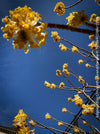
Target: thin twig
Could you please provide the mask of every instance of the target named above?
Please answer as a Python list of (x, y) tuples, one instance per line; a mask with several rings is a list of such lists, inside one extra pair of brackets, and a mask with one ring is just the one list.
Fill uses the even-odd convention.
[(78, 4), (84, 0), (80, 0), (75, 3), (67, 7), (64, 8), (66, 9), (70, 8)]

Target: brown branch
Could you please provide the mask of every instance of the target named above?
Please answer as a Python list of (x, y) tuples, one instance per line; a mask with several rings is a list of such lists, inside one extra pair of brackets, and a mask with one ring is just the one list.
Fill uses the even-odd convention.
[(66, 9), (70, 8), (78, 4), (84, 0), (80, 0), (70, 6), (64, 8)]
[[(76, 28), (73, 27), (68, 25), (64, 25), (51, 23), (48, 23), (47, 27), (50, 28), (55, 28), (62, 29), (69, 30), (73, 32), (77, 32), (87, 34), (96, 34), (96, 31), (90, 30), (88, 29)], [(99, 34), (100, 36), (100, 31)]]

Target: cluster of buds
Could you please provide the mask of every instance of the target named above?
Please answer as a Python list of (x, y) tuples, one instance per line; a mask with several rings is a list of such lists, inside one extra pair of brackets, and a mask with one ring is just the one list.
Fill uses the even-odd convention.
[(94, 112), (95, 106), (96, 108), (95, 104), (90, 104), (92, 105), (86, 104), (88, 105), (83, 104), (82, 107), (83, 109), (82, 114), (87, 115), (92, 115)]
[(91, 50), (96, 50), (97, 48), (97, 43), (96, 45), (95, 41), (93, 41), (87, 46), (89, 46)]
[(58, 32), (54, 31), (52, 32), (51, 33), (51, 37), (53, 37), (54, 42), (59, 42), (60, 40), (60, 35), (59, 37)]
[(54, 83), (50, 84), (49, 82), (45, 81), (44, 84), (47, 88), (55, 89), (56, 87), (56, 85)]
[(66, 45), (65, 47), (62, 43), (60, 43), (59, 47), (63, 53), (64, 52), (68, 49), (67, 48)]
[(63, 2), (58, 2), (55, 7), (54, 9), (54, 13), (55, 11), (57, 14), (58, 15), (60, 16), (64, 14), (65, 12), (65, 6)]

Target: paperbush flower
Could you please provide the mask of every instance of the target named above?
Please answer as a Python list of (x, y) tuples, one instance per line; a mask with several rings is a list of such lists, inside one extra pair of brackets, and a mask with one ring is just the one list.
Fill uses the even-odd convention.
[(84, 12), (84, 10), (77, 12), (73, 12), (69, 14), (71, 15), (65, 18), (68, 20), (67, 26), (68, 25), (69, 25), (73, 27), (79, 27), (82, 23), (84, 25), (87, 20), (88, 22), (88, 14), (87, 16)]
[(55, 11), (57, 14), (58, 15), (60, 16), (64, 14), (65, 12), (65, 6), (63, 2), (58, 2), (55, 7), (54, 9), (54, 13)]
[(40, 48), (40, 45), (44, 45), (46, 43), (45, 40), (47, 36), (47, 32), (44, 33), (45, 29), (46, 31), (47, 25), (46, 23), (38, 23), (39, 20), (42, 20), (42, 16), (36, 12), (32, 11), (32, 9), (27, 7), (28, 6), (23, 6), (25, 7), (19, 7), (14, 10), (15, 11), (10, 10), (9, 12), (10, 14), (10, 18), (7, 17), (9, 16), (7, 16), (1, 20), (5, 23), (5, 27), (2, 27), (1, 29), (4, 33), (4, 38), (6, 38), (8, 40), (12, 38), (13, 37), (14, 37), (13, 41), (13, 45), (14, 49), (24, 49), (24, 52), (27, 54), (31, 47), (32, 48)]

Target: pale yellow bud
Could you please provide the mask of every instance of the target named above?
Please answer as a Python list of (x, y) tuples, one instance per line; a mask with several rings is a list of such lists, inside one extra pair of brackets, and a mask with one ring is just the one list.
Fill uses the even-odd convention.
[(67, 112), (67, 109), (66, 108), (62, 108), (62, 112), (65, 113)]
[(51, 120), (51, 116), (48, 112), (45, 116), (45, 119), (49, 120), (50, 118)]

